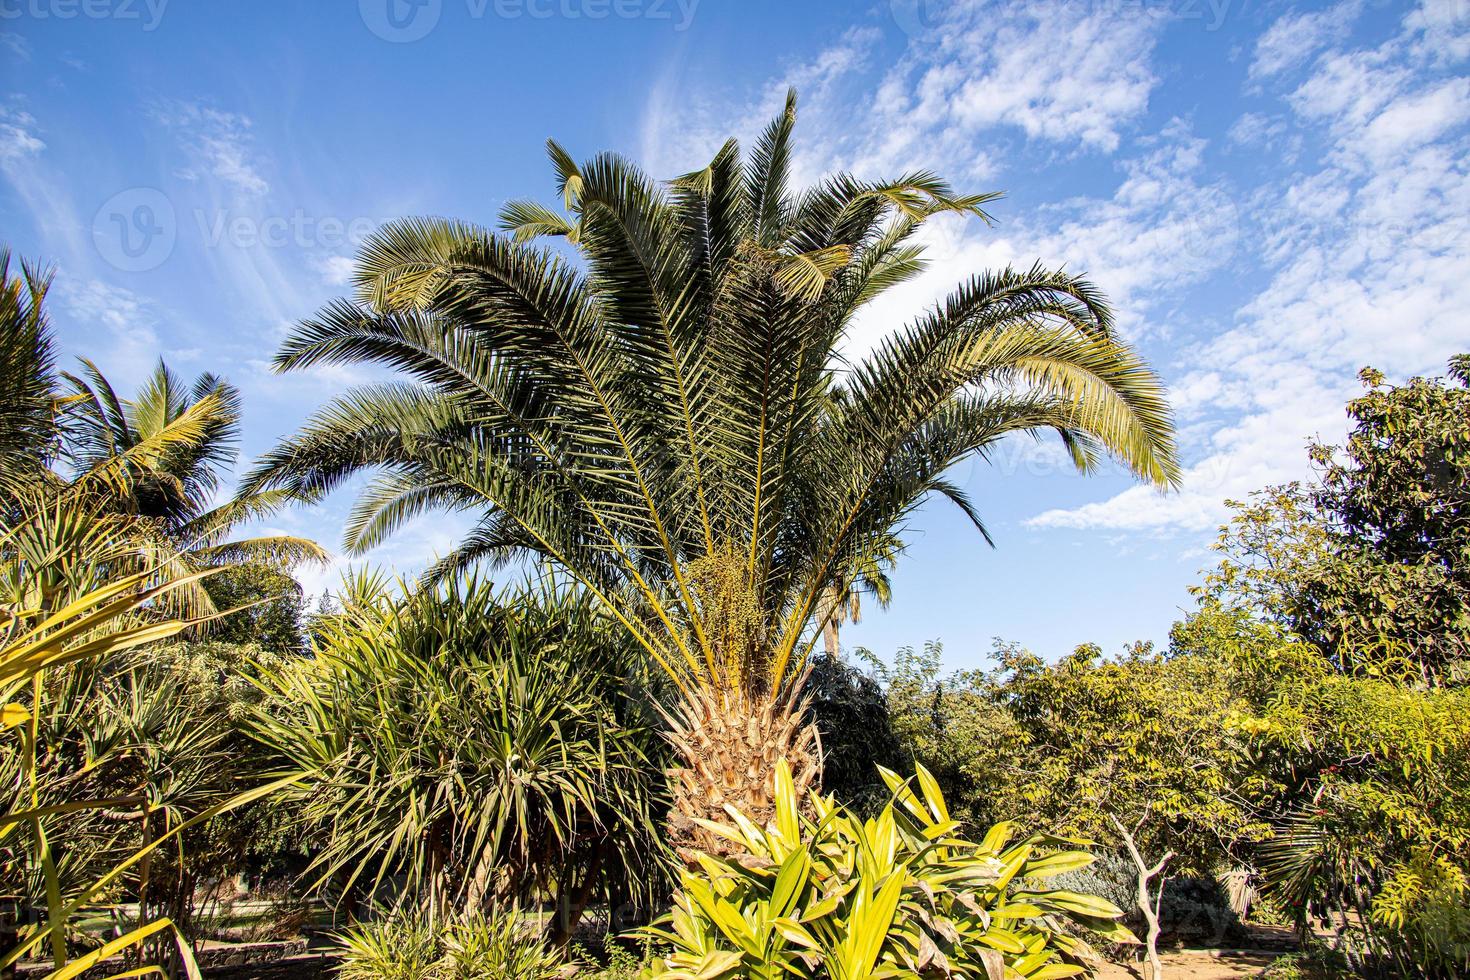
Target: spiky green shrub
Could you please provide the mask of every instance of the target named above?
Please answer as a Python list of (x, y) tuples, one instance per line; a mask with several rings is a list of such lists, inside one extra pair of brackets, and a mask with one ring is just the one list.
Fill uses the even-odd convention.
[(341, 614), (318, 623), (314, 655), (266, 677), (272, 696), (261, 715), (257, 734), (294, 770), (307, 774), (294, 790), (306, 829), (315, 839), (311, 886), (429, 908), (477, 909), (554, 896), (560, 934), (570, 934), (587, 903), (644, 901), (663, 875), (655, 832), (657, 813), (668, 806), (658, 796), (659, 736), (642, 712), (639, 686), (619, 631), (608, 629), (586, 596), (547, 589), (498, 594), (488, 582), (468, 579), (396, 595), (382, 584), (358, 583), (348, 588)]
[(1038, 835), (1015, 843), (1016, 825), (997, 824), (978, 843), (961, 837), (934, 778), (921, 767), (916, 774), (920, 795), (892, 771), (880, 770), (894, 798), (874, 820), (862, 821), (831, 799), (813, 793), (803, 807), (784, 761), (777, 767), (777, 812), (771, 825), (762, 829), (732, 808), (730, 825), (710, 823), (706, 829), (736, 845), (726, 860), (700, 855), (700, 870), (684, 872), (671, 916), (646, 932), (671, 946), (671, 953), (645, 970), (644, 978), (711, 980), (719, 978), (838, 980), (918, 976), (1057, 978), (1086, 973), (1087, 946), (1077, 935), (1084, 928), (1117, 942), (1133, 938), (1117, 920), (1123, 912), (1104, 898), (1042, 887), (1042, 880), (1090, 865), (1093, 856), (1071, 848), (1079, 842)]
[(547, 945), (541, 938), (541, 932), (514, 910), (496, 909), (486, 914), (468, 917), (454, 924), (443, 935), (444, 953), (438, 980), (552, 980), (562, 975), (566, 961), (559, 948)]
[(337, 973), (338, 980), (438, 980), (441, 956), (439, 931), (427, 916), (400, 915), (369, 923), (360, 923), (336, 937), (342, 958)]
[(482, 914), (474, 914), (443, 921), (426, 914), (401, 913), (370, 923), (360, 923), (337, 937), (342, 960), (337, 973), (338, 980), (552, 980), (562, 975), (568, 963), (558, 948), (543, 943), (540, 930), (512, 908), (497, 908)]

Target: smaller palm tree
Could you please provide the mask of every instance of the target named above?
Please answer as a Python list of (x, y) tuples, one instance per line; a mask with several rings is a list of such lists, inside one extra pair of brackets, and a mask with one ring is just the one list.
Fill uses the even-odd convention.
[(102, 492), (119, 512), (150, 522), (196, 566), (211, 566), (238, 561), (266, 561), (276, 565), (326, 559), (326, 552), (311, 540), (282, 534), (232, 540), (229, 535), (241, 526), (282, 506), (287, 496), (281, 491), (248, 492), (217, 506), (213, 502), (238, 451), (242, 402), (237, 389), (219, 376), (206, 372), (188, 385), (161, 361), (134, 399), (123, 399), (93, 362), (83, 359), (83, 376), (65, 375), (71, 390), (64, 455), (75, 470), (74, 485)]

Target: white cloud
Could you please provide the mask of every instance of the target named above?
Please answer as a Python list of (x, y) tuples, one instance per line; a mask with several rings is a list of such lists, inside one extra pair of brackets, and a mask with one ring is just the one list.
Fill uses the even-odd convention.
[(1028, 267), (1035, 262), (1084, 273), (1107, 293), (1125, 331), (1135, 337), (1167, 334), (1169, 328), (1153, 315), (1182, 290), (1230, 262), (1237, 249), (1239, 209), (1224, 183), (1207, 179), (1201, 160), (1207, 144), (1176, 119), (1159, 134), (1144, 141), (1145, 155), (1119, 163), (1124, 178), (1109, 199), (1077, 198), (1004, 224), (1002, 232), (950, 217), (930, 223), (920, 235), (929, 250), (930, 266), (922, 276), (888, 292), (861, 314), (850, 338), (850, 354), (860, 354), (875, 345), (887, 333), (944, 295), (975, 271), (1005, 266)]
[(943, 166), (946, 175), (972, 183), (995, 175), (1001, 138), (1021, 138), (1067, 153), (1116, 151), (1124, 132), (1145, 116), (1151, 94), (1161, 81), (1151, 68), (1151, 54), (1169, 18), (1162, 16), (1122, 16), (1107, 6), (1060, 1), (1022, 5), (976, 0), (958, 0), (944, 5), (929, 4), (943, 21), (910, 42), (902, 56), (874, 80), (868, 76), (883, 35), (871, 28), (852, 29), (815, 56), (782, 72), (749, 104), (734, 108), (691, 89), (676, 65), (653, 90), (642, 117), (642, 160), (654, 174), (670, 174), (704, 165), (728, 136), (735, 135), (747, 147), (779, 108), (787, 86), (797, 86), (802, 98), (801, 137), (793, 167), (793, 182), (800, 185), (838, 168), (868, 176)]
[(30, 49), (29, 44), (24, 37), (13, 32), (2, 32), (0, 36), (0, 46), (9, 50), (21, 62), (30, 61)]
[(1046, 511), (1032, 521), (1042, 527), (1207, 531), (1224, 516), (1223, 499), (1306, 474), (1305, 440), (1316, 436), (1335, 443), (1345, 432), (1344, 402), (1357, 392), (1356, 369), (1369, 363), (1396, 378), (1442, 372), (1449, 354), (1470, 349), (1470, 324), (1462, 314), (1470, 300), (1470, 140), (1465, 132), (1466, 79), (1442, 80), (1426, 69), (1427, 49), (1410, 43), (1419, 27), (1411, 14), (1401, 35), (1374, 49), (1325, 53), (1311, 78), (1287, 97), (1302, 124), (1320, 126), (1335, 149), (1319, 170), (1266, 185), (1255, 195), (1260, 262), (1268, 277), (1265, 286), (1237, 309), (1233, 327), (1182, 352), (1179, 407), (1184, 416), (1205, 419), (1213, 425), (1206, 450), (1192, 458), (1181, 493), (1161, 500), (1140, 487), (1078, 509)]
[(103, 326), (120, 341), (130, 346), (141, 347), (157, 347), (158, 337), (154, 330), (156, 319), (145, 301), (130, 290), (93, 279), (77, 282), (63, 277), (58, 282), (63, 301), (74, 318), (87, 324)]
[(340, 287), (347, 285), (355, 268), (355, 264), (351, 258), (338, 255), (330, 255), (317, 260), (316, 265), (323, 281), (327, 286)]
[(31, 115), (23, 111), (6, 109), (0, 106), (0, 161), (14, 160), (38, 154), (45, 148), (46, 144), (34, 134), (35, 120)]
[(179, 172), (181, 176), (198, 177), (201, 170), (236, 191), (249, 196), (261, 196), (269, 190), (269, 184), (259, 171), (260, 164), (254, 157), (251, 134), (251, 120), (245, 116), (220, 110), (200, 102), (169, 102), (154, 108), (154, 118), (179, 136), (192, 162), (191, 168)]
[(1444, 133), (1470, 119), (1470, 78), (1458, 77), (1428, 90), (1415, 93), (1396, 100), (1385, 108), (1362, 132), (1363, 151), (1368, 155), (1381, 160), (1439, 138)]
[(1452, 63), (1470, 57), (1470, 4), (1462, 0), (1425, 0), (1403, 20), (1406, 32), (1413, 36), (1413, 40), (1419, 51), (1436, 63)]
[(1282, 16), (1258, 38), (1249, 74), (1254, 79), (1265, 78), (1304, 64), (1318, 51), (1345, 38), (1361, 10), (1361, 2), (1349, 0), (1322, 11)]
[(883, 137), (877, 157), (933, 156), (936, 137), (952, 149), (972, 152), (980, 133), (998, 127), (1018, 129), (1030, 139), (1109, 152), (1117, 149), (1123, 129), (1143, 116), (1159, 79), (1151, 67), (1151, 55), (1166, 19), (1146, 16), (1116, 16), (1116, 12), (1083, 4), (1005, 5), (975, 1), (947, 6), (932, 44), (918, 42), (878, 88), (874, 134)]

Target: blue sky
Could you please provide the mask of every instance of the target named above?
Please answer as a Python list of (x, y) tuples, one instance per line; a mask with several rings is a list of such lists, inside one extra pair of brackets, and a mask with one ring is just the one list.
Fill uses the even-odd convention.
[[(792, 84), (801, 92), (799, 178), (843, 167), (874, 178), (930, 167), (969, 191), (1005, 191), (994, 228), (955, 222), (932, 229), (930, 272), (866, 312), (850, 341), (858, 353), (977, 269), (1036, 260), (1087, 272), (1115, 301), (1124, 331), (1149, 354), (1173, 390), (1187, 472), (1183, 491), (1164, 498), (1115, 474), (1083, 479), (1067, 472), (1053, 445), (1015, 442), (991, 463), (960, 468), (999, 545), (991, 550), (938, 502), (914, 521), (888, 613), (871, 609), (843, 640), (882, 653), (940, 638), (953, 666), (979, 665), (995, 635), (1055, 656), (1089, 639), (1113, 650), (1132, 638), (1160, 639), (1185, 607), (1229, 498), (1303, 474), (1308, 437), (1340, 438), (1357, 368), (1370, 362), (1396, 378), (1442, 371), (1447, 356), (1470, 346), (1470, 0), (1314, 4), (1251, 0), (884, 0), (870, 5), (739, 0), (209, 0), (0, 0), (0, 241), (58, 268), (52, 311), (65, 354), (89, 356), (128, 389), (163, 355), (176, 370), (225, 373), (246, 395), (245, 458), (261, 452), (327, 397), (367, 375), (336, 368), (277, 378), (267, 361), (292, 324), (341, 291), (356, 239), (382, 219), (440, 213), (489, 223), (507, 198), (552, 196), (542, 142), (552, 135), (580, 155), (620, 149), (665, 177), (703, 165), (728, 134), (750, 139)], [(370, 557), (409, 572), (452, 543), (461, 521), (426, 518)], [(281, 516), (270, 525), (338, 544), (347, 497)], [(302, 576), (314, 590), (334, 581), (341, 563)]]

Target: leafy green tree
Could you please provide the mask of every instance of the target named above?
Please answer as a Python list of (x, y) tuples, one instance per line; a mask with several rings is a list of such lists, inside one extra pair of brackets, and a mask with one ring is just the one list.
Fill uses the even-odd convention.
[(1151, 976), (1157, 978), (1163, 969), (1157, 955), (1163, 878), (1175, 872), (1215, 873), (1237, 842), (1262, 832), (1244, 789), (1247, 777), (1245, 740), (1225, 722), (1244, 706), (1237, 703), (1230, 666), (1215, 657), (1157, 655), (1145, 643), (1115, 661), (1102, 660), (1097, 646), (1085, 646), (1053, 666), (1022, 650), (1006, 655), (1000, 696), (1026, 736), (1029, 778), (1009, 788), (1011, 806), (1022, 805), (1053, 832), (1109, 841), (1126, 852), (1137, 870), (1137, 908), (1149, 927), (1146, 942)]
[(870, 658), (887, 695), (891, 724), (903, 750), (929, 768), (952, 802), (954, 816), (972, 828), (1007, 819), (1109, 844), (1133, 867), (1136, 909), (1147, 925), (1151, 972), (1157, 975), (1163, 884), (1173, 874), (1212, 874), (1232, 861), (1240, 845), (1267, 830), (1256, 816), (1250, 792), (1249, 735), (1229, 729), (1227, 722), (1250, 707), (1235, 690), (1239, 682), (1229, 662), (1212, 648), (1174, 649), (1165, 657), (1140, 644), (1116, 660), (1105, 660), (1092, 644), (1053, 665), (1017, 645), (998, 641), (994, 651), (1000, 669), (944, 674), (939, 644), (900, 651), (890, 666)]
[[(355, 300), (336, 301), (299, 327), (275, 360), (281, 371), (328, 363), (370, 363), (402, 371), (412, 382), (360, 388), (334, 400), (266, 458), (243, 485), (247, 494), (276, 488), (312, 501), (365, 470), (380, 474), (359, 497), (345, 535), (349, 551), (367, 550), (430, 507), (470, 511), (480, 522), (434, 572), (527, 555), (549, 560), (589, 588), (678, 688), (671, 736), (681, 756), (671, 823), (677, 843), (715, 851), (726, 846), (694, 823), (733, 804), (759, 820), (771, 813), (774, 763), (787, 758), (804, 793), (821, 766), (800, 707), (806, 654), (818, 639), (824, 596), (839, 596), (890, 553), (913, 511), (934, 494), (954, 501), (980, 526), (968, 496), (945, 475), (958, 460), (988, 454), (1006, 434), (1056, 431), (1083, 472), (1110, 454), (1140, 478), (1165, 487), (1178, 479), (1170, 413), (1157, 376), (1114, 331), (1111, 310), (1087, 280), (1041, 267), (978, 274), (864, 356), (844, 356), (848, 328), (871, 300), (924, 269), (915, 233), (936, 213), (979, 215), (990, 196), (962, 196), (928, 172), (873, 182), (838, 173), (801, 192), (789, 186), (795, 94), (745, 159), (731, 140), (705, 168), (659, 184), (613, 153), (578, 164), (559, 144), (548, 144), (563, 210), (517, 201), (502, 211), (503, 235), (456, 221), (411, 218), (389, 224), (366, 242), (357, 261)], [(561, 238), (560, 251), (531, 244), (544, 237)]]
[(228, 565), (204, 582), (204, 586), (214, 606), (221, 610), (239, 610), (222, 617), (210, 625), (209, 638), (216, 641), (239, 644), (255, 644), (275, 653), (301, 653), (305, 647), (305, 600), (301, 584), (286, 571), (270, 564), (258, 562), (242, 562)]
[[(1439, 914), (1445, 898), (1436, 889), (1449, 888), (1470, 864), (1470, 694), (1462, 687), (1413, 687), (1393, 678), (1342, 673), (1315, 648), (1245, 616), (1208, 607), (1175, 629), (1176, 643), (1216, 648), (1231, 662), (1240, 703), (1224, 721), (1225, 728), (1248, 740), (1251, 754), (1243, 789), (1270, 831), (1256, 846), (1237, 849), (1263, 873), (1267, 891), (1279, 897), (1303, 931), (1322, 924), (1336, 932), (1335, 946), (1359, 971), (1452, 977), (1463, 965), (1466, 922)], [(1445, 953), (1435, 968), (1428, 967), (1435, 947)]]
[(1431, 685), (1456, 678), (1470, 652), (1470, 386), (1470, 356), (1451, 360), (1449, 380), (1416, 378), (1401, 386), (1386, 386), (1380, 373), (1367, 368), (1360, 374), (1369, 391), (1347, 407), (1354, 426), (1345, 446), (1313, 445), (1309, 452), (1318, 469), (1317, 481), (1268, 489), (1238, 508), (1219, 540), (1225, 558), (1200, 591), (1216, 601), (1250, 607), (1316, 646), (1339, 670), (1414, 677)]

